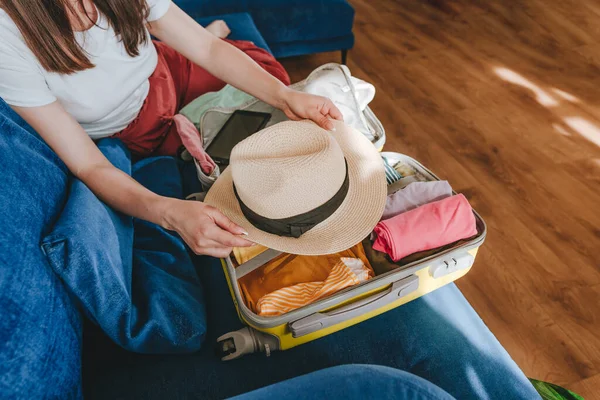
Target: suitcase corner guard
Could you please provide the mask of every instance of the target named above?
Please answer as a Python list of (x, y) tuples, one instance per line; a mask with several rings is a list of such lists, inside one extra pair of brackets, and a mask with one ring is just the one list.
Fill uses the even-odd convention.
[(249, 327), (245, 327), (237, 331), (228, 333), (218, 338), (216, 345), (216, 352), (223, 362), (235, 359), (247, 354), (251, 354), (257, 352), (265, 352), (266, 356), (270, 356), (271, 351), (279, 350), (279, 338), (256, 330)]

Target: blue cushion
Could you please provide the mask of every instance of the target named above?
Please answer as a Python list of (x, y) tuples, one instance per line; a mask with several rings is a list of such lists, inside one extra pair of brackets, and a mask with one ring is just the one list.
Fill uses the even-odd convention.
[(252, 1), (249, 11), (262, 35), (269, 44), (283, 43), (295, 41), (320, 40), (327, 40), (352, 34), (354, 15), (354, 9), (346, 0), (297, 0), (291, 1), (269, 0)]
[(2, 173), (0, 179), (0, 275), (0, 398), (75, 398), (81, 396), (81, 352), (82, 330), (81, 315), (61, 283), (53, 272), (39, 246), (43, 234), (56, 220), (64, 204), (68, 178), (67, 169), (47, 145), (0, 98), (0, 158), (2, 162)]
[(177, 5), (192, 17), (210, 16), (214, 15), (236, 13), (245, 12), (249, 9), (248, 0), (173, 0)]
[(255, 45), (271, 52), (266, 42), (256, 27), (249, 13), (235, 13), (233, 14), (220, 15), (205, 17), (199, 17), (195, 20), (203, 26), (206, 26), (216, 20), (224, 20), (230, 28), (231, 33), (228, 37), (229, 39), (238, 40), (244, 40), (253, 42)]
[[(206, 318), (201, 287), (186, 249), (180, 238), (156, 225), (129, 217), (115, 211), (104, 204), (78, 179), (72, 179), (69, 188), (69, 198), (58, 221), (50, 233), (44, 239), (42, 245), (52, 267), (79, 302), (91, 320), (98, 324), (113, 341), (129, 350), (146, 353), (187, 352), (199, 349), (206, 331)], [(133, 177), (163, 196), (181, 197), (181, 182), (175, 158), (167, 157), (142, 160), (133, 169)], [(103, 154), (118, 168), (128, 174), (132, 172), (129, 152), (119, 139), (104, 139), (97, 144)]]
[[(327, 41), (298, 41), (273, 44), (271, 48), (274, 54), (281, 58), (286, 57), (296, 56), (314, 53), (335, 51), (347, 49), (351, 49), (354, 44), (354, 35), (347, 35), (349, 36), (331, 39)], [(340, 62), (340, 59), (334, 61)]]
[[(354, 8), (345, 0), (216, 0), (174, 0), (180, 7), (194, 17), (200, 17), (223, 14), (249, 12), (256, 26), (276, 57), (283, 57), (274, 49), (277, 44), (300, 41), (311, 41), (332, 42), (341, 37), (352, 36), (352, 29), (354, 17)], [(309, 53), (318, 51), (316, 47), (308, 46), (303, 49)]]

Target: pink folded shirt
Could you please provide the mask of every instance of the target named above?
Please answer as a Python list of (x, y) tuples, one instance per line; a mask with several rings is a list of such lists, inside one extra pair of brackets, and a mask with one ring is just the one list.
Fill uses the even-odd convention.
[(459, 240), (474, 236), (477, 232), (475, 218), (470, 205), (464, 195), (460, 194), (424, 205), (378, 223), (374, 230), (377, 236), (372, 249), (387, 253), (393, 261), (397, 261), (408, 255), (421, 251), (428, 250), (443, 246)]

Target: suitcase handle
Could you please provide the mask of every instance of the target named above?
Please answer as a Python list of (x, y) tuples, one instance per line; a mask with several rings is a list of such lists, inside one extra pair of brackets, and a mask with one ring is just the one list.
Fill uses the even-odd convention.
[(317, 331), (355, 318), (375, 310), (411, 293), (418, 289), (419, 285), (419, 278), (415, 275), (411, 275), (393, 283), (389, 289), (382, 293), (378, 293), (355, 302), (336, 309), (329, 312), (320, 312), (312, 314), (298, 320), (288, 323), (293, 337), (297, 338)]

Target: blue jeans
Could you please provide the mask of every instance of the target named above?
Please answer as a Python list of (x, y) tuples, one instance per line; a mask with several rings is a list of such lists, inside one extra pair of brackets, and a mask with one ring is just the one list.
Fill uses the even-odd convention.
[[(438, 386), (458, 399), (535, 399), (540, 397), (522, 372), (482, 321), (453, 283), (400, 307), (342, 331), (286, 351), (274, 352), (268, 358), (260, 353), (229, 362), (222, 362), (214, 353), (211, 345), (221, 334), (241, 328), (219, 261), (208, 257), (197, 257), (194, 262), (205, 289), (208, 327), (205, 345), (198, 353), (184, 356), (141, 357), (121, 352), (110, 355), (110, 347), (99, 338), (86, 342), (84, 348), (84, 376), (88, 377), (84, 388), (89, 398), (128, 398), (137, 397), (154, 399), (191, 397), (207, 399), (230, 397), (325, 368), (347, 364), (372, 364), (388, 366), (412, 373)], [(102, 368), (102, 374), (86, 375), (86, 365), (88, 370)]]
[[(206, 331), (206, 322), (201, 285), (185, 245), (179, 236), (154, 224), (126, 216), (113, 210), (101, 202), (82, 181), (72, 178), (69, 185), (69, 198), (51, 232), (42, 240), (42, 247), (53, 269), (88, 317), (97, 323), (112, 340), (128, 350), (143, 353), (190, 353), (200, 348)], [(99, 149), (115, 166), (158, 194), (181, 199), (182, 193), (181, 177), (177, 163), (172, 157), (157, 157), (139, 161), (132, 167), (128, 152), (119, 139), (104, 139), (98, 142)]]
[(418, 400), (453, 400), (452, 396), (438, 387), (427, 381), (412, 374), (392, 368), (372, 365), (343, 365), (322, 370), (298, 377), (244, 394), (236, 397), (231, 400), (252, 400), (285, 399), (289, 400), (332, 399), (337, 399), (341, 398), (349, 400), (359, 399)]

